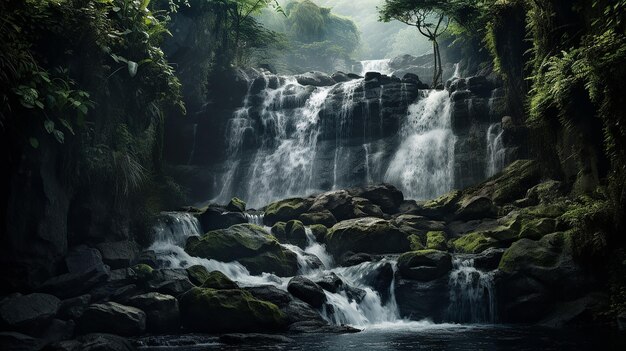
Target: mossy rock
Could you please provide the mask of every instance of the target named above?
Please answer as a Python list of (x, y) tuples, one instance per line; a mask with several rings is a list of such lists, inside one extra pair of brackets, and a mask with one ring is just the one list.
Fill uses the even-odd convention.
[(328, 210), (324, 210), (319, 212), (305, 213), (299, 216), (299, 220), (305, 225), (314, 225), (319, 224), (323, 225), (327, 227), (331, 227), (338, 222), (337, 221), (333, 214)]
[(364, 217), (366, 218), (353, 219), (340, 222), (331, 228), (326, 236), (325, 242), (329, 251), (339, 258), (344, 253), (349, 251), (376, 254), (396, 253), (405, 252), (411, 248), (407, 238), (407, 234), (396, 227), (389, 221), (372, 217)]
[(457, 190), (454, 190), (435, 199), (428, 201), (424, 203), (419, 211), (421, 215), (422, 214), (429, 217), (438, 219), (442, 219), (448, 216), (453, 213), (457, 210), (459, 206), (458, 201), (462, 198), (463, 193)]
[(275, 236), (279, 241), (283, 241), (286, 240), (286, 229), (285, 231), (286, 223), (284, 222), (276, 222), (271, 228), (271, 234)]
[(268, 205), (265, 210), (264, 221), (265, 225), (273, 225), (277, 222), (282, 221), (286, 222), (294, 219), (298, 219), (300, 215), (308, 211), (313, 203), (312, 199), (296, 198), (291, 198), (274, 202)]
[(153, 269), (150, 265), (146, 264), (141, 263), (143, 264), (138, 264), (132, 267), (132, 269), (135, 273), (136, 274), (139, 281), (146, 282), (152, 279), (154, 269)]
[(426, 248), (431, 249), (445, 251), (448, 249), (447, 244), (447, 237), (444, 231), (431, 231), (426, 233)]
[(566, 249), (566, 255), (571, 249), (571, 243), (569, 233), (559, 232), (546, 235), (539, 240), (521, 239), (513, 244), (504, 252), (499, 265), (500, 270), (507, 273), (512, 273), (520, 271), (529, 271), (531, 270), (552, 268), (560, 264), (561, 259), (561, 255)]
[(291, 220), (286, 223), (285, 227), (285, 231), (286, 241), (291, 244), (296, 245), (302, 248), (306, 247), (307, 242), (306, 231), (304, 224), (298, 220)]
[(416, 251), (421, 250), (425, 248), (424, 245), (422, 237), (416, 234), (412, 234), (407, 237), (408, 241), (409, 239), (410, 246), (410, 250), (412, 251)]
[(249, 292), (239, 289), (221, 290), (195, 287), (180, 296), (180, 303), (181, 321), (186, 330), (198, 332), (210, 333), (246, 332), (269, 331), (274, 332), (284, 330), (287, 324), (286, 316), (272, 303), (254, 298)]
[(492, 196), (493, 201), (497, 204), (502, 204), (514, 201), (525, 196), (529, 188), (538, 183), (541, 178), (541, 170), (538, 163), (533, 160), (518, 160), (506, 167), (501, 176), (496, 179), (497, 186), (496, 186)]
[(186, 269), (189, 279), (193, 284), (197, 286), (201, 286), (206, 280), (209, 276), (209, 272), (204, 266), (200, 265), (194, 265), (187, 268)]
[(524, 223), (520, 232), (519, 237), (537, 240), (547, 234), (555, 232), (557, 227), (557, 221), (552, 218), (541, 218), (539, 219), (534, 219)]
[(203, 288), (208, 288), (220, 290), (237, 289), (239, 288), (238, 285), (221, 272), (219, 271), (213, 271), (208, 273), (207, 277), (202, 285)]
[(475, 254), (480, 253), (489, 248), (495, 247), (496, 248), (503, 246), (499, 241), (481, 232), (474, 232), (465, 235), (453, 241), (452, 242), (452, 246), (455, 252), (464, 253), (468, 253)]
[(451, 270), (452, 264), (451, 255), (446, 252), (438, 250), (427, 249), (423, 250), (413, 251), (402, 254), (398, 259), (397, 264), (398, 270), (401, 276), (407, 279), (411, 279), (421, 281), (430, 281), (443, 276)]
[(310, 229), (313, 235), (318, 243), (324, 243), (325, 241), (325, 237), (328, 232), (328, 228), (325, 226), (320, 224), (310, 225)]
[(230, 201), (226, 207), (226, 210), (233, 212), (245, 212), (246, 208), (246, 202), (236, 197), (235, 197), (230, 200)]
[(239, 224), (229, 228), (209, 232), (199, 238), (189, 238), (185, 248), (186, 252), (193, 256), (225, 262), (238, 261), (245, 266), (253, 274), (260, 274), (264, 272), (272, 273), (282, 276), (290, 276), (297, 273), (297, 256), (292, 252), (282, 247), (275, 237), (266, 232), (264, 228), (253, 224)]

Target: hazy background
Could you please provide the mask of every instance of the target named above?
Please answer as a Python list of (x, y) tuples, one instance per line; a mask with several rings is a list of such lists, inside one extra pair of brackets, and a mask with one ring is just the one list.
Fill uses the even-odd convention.
[[(376, 7), (381, 5), (385, 0), (311, 0), (315, 3), (322, 6), (331, 8), (333, 13), (350, 18), (356, 23), (361, 32), (361, 48), (357, 51), (355, 59), (359, 60), (391, 58), (403, 54), (409, 54), (417, 56), (429, 53), (431, 49), (431, 44), (422, 36), (419, 33), (415, 27), (411, 27), (396, 21), (388, 23), (383, 23), (378, 21), (378, 13)], [(282, 0), (283, 4), (288, 1)]]

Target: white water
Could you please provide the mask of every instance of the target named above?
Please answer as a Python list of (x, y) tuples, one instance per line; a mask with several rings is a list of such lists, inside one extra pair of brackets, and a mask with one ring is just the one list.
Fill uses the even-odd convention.
[(390, 75), (393, 73), (393, 69), (390, 66), (390, 59), (382, 59), (380, 60), (367, 60), (361, 61), (362, 68), (360, 74), (361, 76), (365, 76), (366, 72), (378, 72), (385, 75)]
[(452, 322), (461, 323), (496, 323), (496, 304), (493, 275), (492, 273), (480, 271), (474, 267), (474, 260), (470, 258), (455, 257), (453, 260), (453, 269), (450, 274), (449, 279), (449, 284), (450, 304), (448, 310), (448, 320)]
[[(363, 327), (383, 323), (392, 323), (400, 321), (392, 282), (390, 288), (390, 297), (386, 305), (382, 303), (380, 295), (367, 285), (366, 274), (390, 262), (395, 268), (395, 262), (387, 259), (376, 262), (367, 262), (351, 267), (335, 267), (332, 257), (326, 250), (325, 245), (317, 243), (309, 228), (306, 229), (308, 243), (304, 250), (294, 245), (283, 244), (284, 247), (296, 253), (301, 274), (314, 281), (333, 272), (339, 276), (345, 284), (362, 289), (367, 293), (360, 303), (349, 299), (345, 292), (337, 293), (326, 292), (328, 303), (336, 313), (329, 314), (325, 310), (319, 311), (329, 322), (339, 324), (346, 324)], [(186, 268), (193, 265), (202, 265), (210, 271), (216, 270), (220, 271), (243, 287), (248, 286), (271, 285), (286, 291), (290, 277), (278, 277), (272, 274), (264, 273), (258, 276), (252, 276), (245, 267), (237, 262), (222, 262), (190, 256), (182, 248), (188, 237), (200, 234), (198, 221), (194, 216), (188, 213), (169, 212), (162, 214), (162, 220), (154, 228), (156, 241), (149, 247), (156, 252), (158, 258), (166, 267), (177, 268)], [(323, 263), (324, 267), (318, 268), (310, 258), (314, 255)]]
[(400, 131), (402, 141), (391, 162), (385, 176), (385, 181), (396, 185), (404, 193), (405, 197), (415, 199), (427, 199), (436, 197), (451, 190), (453, 186), (454, 166), (454, 153), (456, 138), (451, 129), (450, 113), (451, 105), (448, 92), (431, 90), (428, 94), (417, 102), (409, 106), (408, 115)]
[(503, 130), (500, 123), (494, 123), (489, 126), (486, 137), (487, 151), (487, 168), (486, 173), (487, 177), (490, 177), (501, 171), (505, 165), (505, 161), (506, 151), (502, 140), (503, 134)]
[(261, 226), (265, 225), (263, 223), (264, 214), (262, 213), (252, 213), (246, 212), (244, 214), (249, 223)]

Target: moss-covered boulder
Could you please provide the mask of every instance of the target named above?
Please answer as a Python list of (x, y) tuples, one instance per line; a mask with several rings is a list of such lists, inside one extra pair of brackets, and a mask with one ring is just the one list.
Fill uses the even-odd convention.
[(186, 252), (193, 256), (226, 262), (237, 261), (246, 266), (252, 274), (260, 274), (264, 272), (273, 273), (280, 276), (293, 276), (297, 271), (298, 267), (296, 254), (283, 248), (278, 241), (263, 228), (253, 224), (239, 224), (229, 228), (209, 232), (199, 238), (195, 237), (188, 239), (185, 249)]
[(416, 234), (412, 234), (407, 237), (408, 241), (409, 239), (410, 250), (412, 251), (416, 251), (421, 250), (425, 248), (424, 243), (422, 236)]
[(296, 245), (302, 248), (306, 247), (307, 243), (307, 239), (305, 226), (301, 221), (297, 220), (291, 220), (286, 223), (285, 227), (285, 231), (286, 241), (291, 244)]
[(208, 273), (207, 277), (201, 286), (204, 288), (209, 288), (218, 290), (239, 289), (238, 285), (226, 276), (226, 275), (219, 271), (213, 271)]
[(305, 213), (299, 216), (299, 220), (305, 225), (314, 225), (319, 224), (323, 225), (327, 227), (331, 227), (338, 222), (337, 221), (333, 214), (327, 210), (322, 211), (318, 212)]
[(182, 324), (186, 330), (208, 333), (245, 332), (268, 331), (280, 331), (286, 328), (286, 317), (275, 304), (254, 298), (249, 292), (240, 289), (220, 290), (196, 287), (187, 292), (180, 297), (180, 308)]
[(511, 203), (516, 200), (524, 198), (529, 189), (540, 182), (542, 174), (539, 164), (533, 160), (517, 160), (508, 166), (498, 175), (490, 179), (486, 182), (479, 184), (464, 191), (464, 198), (468, 198), (476, 196), (486, 196), (492, 199), (496, 205), (502, 205), (507, 203)]
[(501, 247), (502, 243), (495, 239), (481, 232), (474, 232), (465, 235), (459, 238), (452, 241), (452, 247), (455, 252), (464, 253), (469, 253), (474, 254), (479, 253), (489, 248), (494, 248)]
[(280, 222), (276, 222), (271, 228), (270, 233), (280, 241), (286, 240), (286, 230), (285, 232), (286, 223), (281, 221)]
[(421, 231), (443, 231), (446, 226), (445, 222), (441, 221), (436, 221), (422, 216), (407, 214), (403, 214), (396, 217), (391, 222), (398, 227), (409, 227)]
[(150, 280), (152, 277), (154, 269), (149, 265), (147, 264), (138, 264), (134, 266), (133, 265), (132, 269), (136, 276), (138, 281), (142, 282), (146, 282)]
[(338, 257), (345, 252), (349, 251), (375, 254), (396, 253), (405, 252), (411, 248), (406, 233), (405, 233), (386, 220), (370, 217), (355, 219), (343, 221), (338, 223), (329, 230), (325, 241), (329, 251)]
[(248, 221), (244, 214), (240, 212), (232, 212), (228, 211), (223, 207), (213, 205), (202, 209), (196, 215), (203, 231), (203, 232), (220, 229), (224, 229), (237, 224), (247, 223)]
[(280, 221), (286, 222), (294, 219), (298, 219), (300, 215), (308, 211), (313, 203), (312, 199), (298, 198), (292, 198), (274, 202), (268, 205), (265, 210), (264, 221), (265, 224), (271, 226)]
[(418, 213), (431, 218), (441, 219), (445, 218), (454, 213), (458, 208), (458, 202), (463, 194), (459, 190), (454, 190), (435, 199), (425, 202), (418, 211)]
[(448, 249), (447, 244), (447, 237), (444, 231), (431, 231), (426, 233), (426, 248), (431, 249), (445, 251)]
[(236, 212), (245, 212), (246, 208), (246, 202), (236, 197), (233, 197), (227, 205), (226, 208), (227, 211)]
[(448, 273), (452, 267), (451, 257), (449, 253), (437, 250), (432, 250), (428, 249), (426, 250), (413, 251), (402, 254), (398, 259), (397, 267), (400, 274), (403, 278), (408, 279), (422, 281), (430, 281), (438, 278)]
[(529, 220), (524, 222), (520, 231), (519, 236), (521, 238), (526, 238), (530, 239), (537, 240), (547, 234), (555, 232), (557, 228), (557, 221), (552, 218), (540, 218)]
[(315, 225), (310, 226), (310, 229), (317, 242), (322, 243), (326, 242), (325, 241), (326, 234), (328, 233), (328, 229), (325, 225), (317, 224)]
[(455, 213), (455, 218), (464, 220), (481, 219), (486, 218), (493, 217), (497, 214), (497, 210), (492, 201), (489, 197), (485, 196), (473, 196), (462, 199), (459, 203), (459, 206)]
[(200, 265), (194, 265), (187, 268), (186, 269), (189, 279), (193, 284), (197, 286), (201, 286), (206, 280), (209, 276), (209, 272), (204, 266)]
[(564, 254), (569, 262), (571, 258), (571, 248), (570, 235), (562, 232), (547, 235), (537, 241), (528, 239), (520, 239), (504, 252), (499, 265), (500, 270), (507, 273), (521, 272), (536, 273), (544, 268), (554, 268), (561, 263), (563, 263), (562, 257)]

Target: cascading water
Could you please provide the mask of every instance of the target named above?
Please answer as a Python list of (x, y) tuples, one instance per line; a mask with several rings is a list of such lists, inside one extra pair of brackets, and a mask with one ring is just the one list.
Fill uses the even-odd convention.
[(450, 110), (451, 105), (448, 92), (432, 90), (416, 103), (409, 106), (409, 112), (400, 132), (402, 140), (401, 144), (390, 164), (385, 175), (386, 181), (399, 187), (408, 198), (419, 199), (433, 198), (453, 189), (454, 147), (457, 140), (451, 129)]
[(505, 165), (505, 160), (506, 154), (503, 142), (503, 130), (500, 123), (495, 123), (490, 125), (487, 131), (486, 143), (487, 145), (487, 168), (486, 173), (487, 177), (491, 177), (503, 169)]
[(362, 77), (368, 72), (378, 72), (382, 74), (388, 75), (392, 75), (393, 70), (390, 65), (391, 59), (381, 59), (379, 60), (369, 60), (361, 61), (361, 66), (362, 68), (360, 73)]
[(474, 267), (474, 259), (467, 257), (455, 257), (453, 260), (453, 268), (449, 277), (449, 286), (450, 304), (448, 310), (448, 320), (452, 322), (461, 323), (496, 323), (496, 305), (493, 274), (489, 272), (484, 272), (479, 270)]

